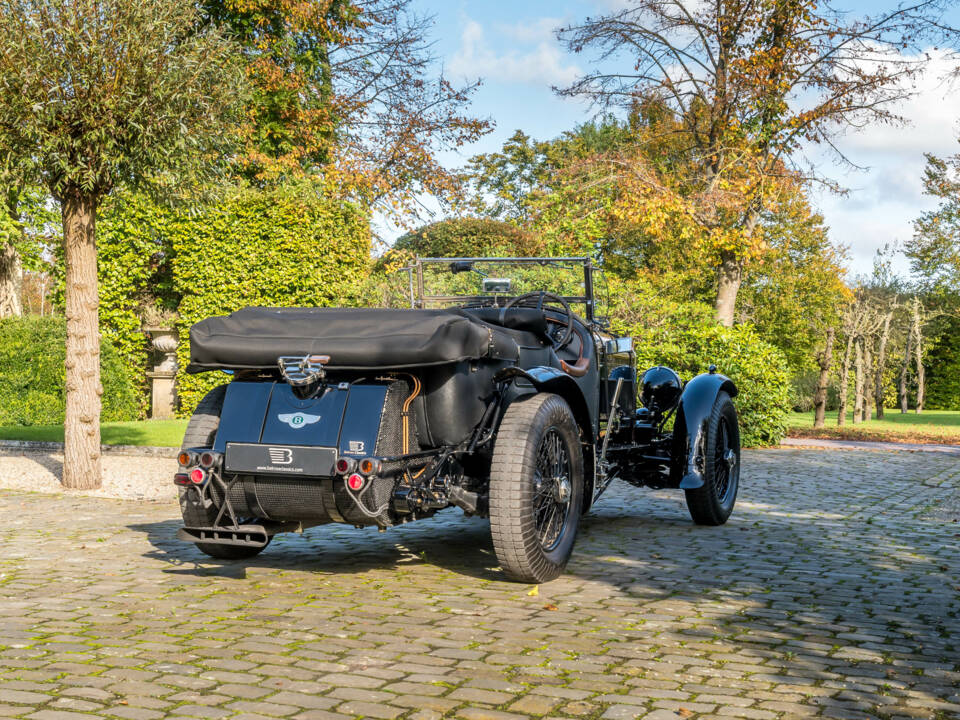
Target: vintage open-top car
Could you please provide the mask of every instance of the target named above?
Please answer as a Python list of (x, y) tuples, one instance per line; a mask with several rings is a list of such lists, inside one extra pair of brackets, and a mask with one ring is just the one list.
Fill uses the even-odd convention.
[[(571, 553), (581, 517), (616, 478), (637, 486), (684, 489), (691, 517), (697, 524), (722, 525), (733, 509), (739, 483), (740, 449), (734, 383), (713, 368), (683, 384), (674, 370), (652, 367), (638, 381), (631, 339), (612, 337), (596, 314), (595, 268), (588, 258), (425, 258), (407, 268), (411, 309), (309, 308), (249, 308), (197, 323), (191, 330), (191, 372), (221, 370), (232, 374), (231, 381), (212, 390), (199, 404), (187, 428), (176, 476), (184, 525), (177, 535), (217, 559), (251, 558), (266, 547), (274, 534), (332, 522), (387, 528), (429, 517), (450, 506), (489, 519), (495, 552), (506, 574), (517, 581), (544, 582), (559, 575)], [(560, 281), (563, 272), (576, 271), (576, 282)], [(435, 280), (440, 292), (425, 287)]]

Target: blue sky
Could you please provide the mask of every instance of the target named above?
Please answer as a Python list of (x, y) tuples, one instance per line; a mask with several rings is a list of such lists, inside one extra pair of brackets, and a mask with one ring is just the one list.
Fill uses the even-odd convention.
[[(497, 150), (517, 128), (538, 139), (549, 139), (590, 118), (594, 111), (579, 101), (557, 98), (550, 86), (566, 84), (587, 66), (585, 57), (568, 55), (553, 38), (555, 27), (625, 4), (626, 0), (529, 0), (508, 2), (504, 0), (414, 0), (419, 11), (435, 16), (434, 51), (451, 79), (484, 79), (475, 97), (473, 111), (496, 122), (495, 132), (457, 153), (447, 153), (441, 158), (450, 167), (462, 166), (470, 155)], [(919, 81), (917, 97), (897, 109), (913, 123), (903, 128), (878, 127), (863, 129), (840, 139), (838, 145), (863, 171), (837, 166), (829, 155), (813, 155), (821, 171), (850, 190), (846, 196), (821, 193), (814, 200), (825, 216), (834, 240), (849, 247), (852, 272), (869, 272), (875, 250), (887, 243), (908, 239), (913, 218), (933, 204), (922, 195), (923, 152), (949, 155), (960, 151), (957, 141), (960, 116), (960, 87), (947, 87), (938, 77), (950, 66), (944, 61), (933, 65), (933, 71)], [(850, 2), (850, 11), (876, 10), (878, 3)]]

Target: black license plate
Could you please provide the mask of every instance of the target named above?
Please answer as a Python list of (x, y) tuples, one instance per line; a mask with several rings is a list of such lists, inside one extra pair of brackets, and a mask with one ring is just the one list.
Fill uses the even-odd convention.
[(337, 452), (335, 448), (227, 442), (224, 463), (225, 472), (233, 474), (265, 474), (315, 476), (320, 477), (333, 475)]

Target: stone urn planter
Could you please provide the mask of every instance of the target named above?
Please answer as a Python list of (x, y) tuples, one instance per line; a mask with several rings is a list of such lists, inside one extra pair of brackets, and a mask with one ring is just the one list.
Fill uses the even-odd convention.
[(177, 368), (176, 353), (178, 342), (177, 330), (171, 327), (153, 326), (146, 326), (142, 329), (149, 335), (152, 349), (156, 352), (159, 361), (147, 375), (151, 382), (151, 408), (150, 417), (154, 419), (168, 419), (173, 418), (176, 399), (175, 380)]

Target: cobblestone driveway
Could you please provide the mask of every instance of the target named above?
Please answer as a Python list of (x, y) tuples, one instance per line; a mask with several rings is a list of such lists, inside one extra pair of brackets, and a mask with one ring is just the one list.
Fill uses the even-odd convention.
[(381, 534), (342, 527), (315, 528), (302, 537), (282, 536), (254, 562), (219, 564), (173, 539), (178, 522), (175, 506), (0, 491), (0, 716), (48, 720), (77, 720), (94, 716), (154, 720), (164, 717), (322, 720), (326, 718), (507, 718), (539, 715), (579, 718), (683, 718), (701, 715), (763, 719), (789, 716), (960, 718), (960, 525), (930, 507), (949, 498), (960, 484), (959, 459), (931, 454), (791, 450), (748, 452), (740, 504), (727, 527), (692, 527), (679, 494), (616, 488), (586, 520), (568, 574), (530, 594), (531, 588), (501, 581), (485, 523), (447, 511), (437, 519)]

